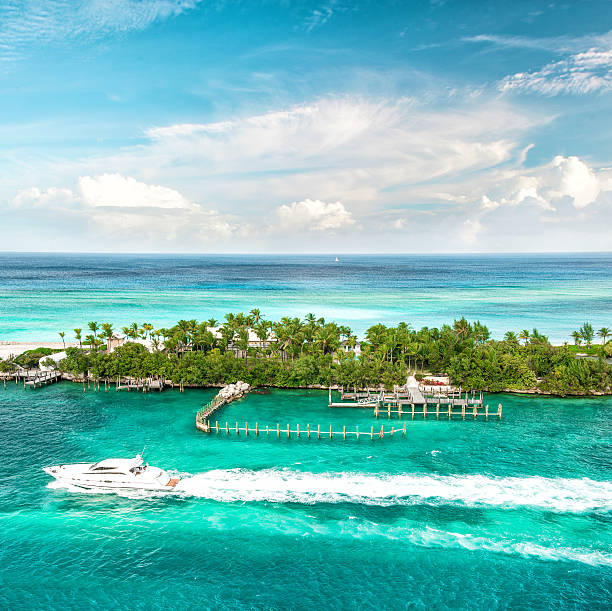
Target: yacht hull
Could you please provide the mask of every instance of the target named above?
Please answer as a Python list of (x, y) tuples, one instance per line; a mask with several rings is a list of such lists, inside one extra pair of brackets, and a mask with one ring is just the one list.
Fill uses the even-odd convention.
[(118, 491), (137, 490), (166, 493), (175, 491), (179, 478), (170, 476), (163, 470), (156, 467), (145, 466), (134, 471), (128, 470), (121, 472), (111, 468), (102, 467), (102, 473), (96, 466), (103, 463), (81, 463), (70, 465), (60, 465), (44, 467), (43, 470), (61, 484), (78, 488), (84, 490)]

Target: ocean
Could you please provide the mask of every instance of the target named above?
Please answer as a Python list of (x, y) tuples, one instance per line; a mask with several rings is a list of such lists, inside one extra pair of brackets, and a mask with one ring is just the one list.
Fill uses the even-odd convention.
[[(500, 395), (486, 397), (487, 403), (504, 405), (503, 420), (407, 420), (407, 435), (359, 440), (240, 436), (208, 435), (195, 430), (194, 413), (215, 391), (195, 390), (149, 393), (83, 392), (82, 387), (65, 382), (31, 392), (10, 383), (0, 394), (2, 485), (0, 489), (0, 561), (2, 580), (0, 608), (7, 609), (454, 609), (609, 609), (612, 602), (612, 508), (610, 398), (562, 399)], [(132, 456), (144, 449), (147, 462), (179, 472), (182, 478), (177, 493), (162, 497), (150, 493), (112, 494), (76, 493), (57, 487), (41, 469), (42, 465)], [(252, 395), (219, 411), (221, 421), (302, 425), (357, 424), (362, 431), (377, 423), (370, 410), (329, 410), (326, 391), (279, 390), (267, 395)]]
[(336, 263), (334, 255), (252, 255), (183, 255), (0, 254), (0, 341), (59, 341), (58, 332), (64, 331), (71, 340), (74, 328), (86, 328), (89, 321), (114, 323), (116, 330), (133, 322), (149, 322), (157, 328), (170, 325), (180, 319), (221, 320), (226, 312), (245, 312), (258, 307), (268, 319), (312, 313), (349, 326), (357, 335), (378, 322), (392, 325), (404, 320), (416, 328), (446, 324), (462, 316), (485, 323), (498, 339), (508, 330), (537, 329), (556, 342), (571, 341), (570, 333), (588, 320), (596, 329), (611, 325), (612, 301), (612, 254), (530, 255), (344, 255)]
[[(65, 382), (31, 391), (11, 383), (0, 387), (0, 465), (0, 609), (8, 609), (464, 609), (609, 609), (612, 605), (612, 397), (568, 398), (486, 395), (492, 411), (502, 402), (503, 420), (407, 420), (407, 435), (359, 440), (208, 435), (195, 430), (195, 412), (214, 395), (215, 390), (167, 390), (162, 393), (84, 392), (80, 385)], [(133, 321), (163, 326), (182, 318), (206, 319), (258, 307), (268, 319), (314, 313), (347, 325), (360, 335), (370, 324), (408, 321), (415, 327), (440, 325), (463, 315), (486, 323), (497, 338), (509, 329), (537, 328), (559, 343), (586, 320), (596, 328), (612, 323), (612, 255), (410, 256), (309, 256), (180, 256), (1, 254), (0, 259), (0, 340), (53, 341), (92, 320), (115, 323), (116, 329)], [(147, 462), (179, 473), (182, 479), (176, 494), (84, 494), (60, 488), (41, 470), (44, 465), (133, 456), (144, 448)], [(253, 394), (221, 410), (218, 419), (255, 425), (347, 426), (365, 431), (380, 423), (368, 409), (329, 410), (326, 391), (274, 390), (268, 395)]]

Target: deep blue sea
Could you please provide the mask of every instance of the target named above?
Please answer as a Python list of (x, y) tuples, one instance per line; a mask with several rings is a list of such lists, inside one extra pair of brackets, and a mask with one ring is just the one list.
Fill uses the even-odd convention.
[[(407, 435), (359, 440), (208, 435), (194, 429), (195, 412), (214, 395), (214, 390), (165, 391), (161, 393), (86, 392), (78, 385), (65, 382), (36, 390), (0, 384), (0, 609), (182, 609), (610, 609), (612, 600), (612, 398), (485, 397), (492, 408), (503, 403), (503, 420), (407, 420)], [(495, 334), (535, 327), (561, 343), (586, 320), (596, 328), (612, 325), (612, 255), (428, 256), (314, 256), (0, 255), (0, 340), (58, 340), (57, 332), (85, 326), (90, 319), (122, 326), (134, 321), (163, 326), (182, 318), (206, 319), (258, 307), (270, 319), (314, 312), (363, 332), (371, 323), (407, 321), (415, 327), (438, 325), (463, 315), (485, 322)], [(181, 475), (178, 493), (167, 496), (75, 493), (52, 484), (42, 465), (133, 456), (146, 446), (146, 460)], [(252, 395), (219, 411), (219, 420), (252, 424), (349, 427), (367, 431), (381, 424), (368, 409), (328, 409), (326, 391), (279, 390), (267, 395)]]
[(400, 256), (344, 255), (337, 263), (332, 255), (203, 256), (152, 255), (0, 254), (0, 340), (27, 341), (33, 340), (58, 341), (58, 331), (64, 331), (68, 340), (74, 327), (87, 328), (87, 321), (112, 322), (117, 329), (134, 321), (151, 323), (158, 328), (183, 319), (223, 319), (223, 314), (259, 308), (268, 319), (277, 319), (285, 315), (302, 316), (310, 312), (350, 326), (359, 335), (371, 324), (407, 322), (416, 328), (441, 325), (462, 316), (486, 323), (497, 338), (507, 331), (537, 328), (556, 342), (570, 341), (570, 333), (588, 320), (596, 328), (612, 325), (612, 254), (530, 255), (408, 255)]

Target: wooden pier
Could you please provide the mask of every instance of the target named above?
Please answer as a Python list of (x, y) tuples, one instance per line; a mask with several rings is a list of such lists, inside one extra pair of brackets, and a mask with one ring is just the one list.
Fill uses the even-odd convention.
[[(277, 438), (326, 439), (379, 439), (396, 435), (406, 437), (408, 427), (406, 421), (399, 427), (373, 425), (361, 429), (356, 425), (352, 430), (343, 425), (341, 429), (332, 425), (307, 425), (302, 427), (298, 424), (289, 424), (261, 425), (257, 422), (253, 425), (227, 421), (223, 423), (216, 421), (205, 428), (197, 427), (205, 432), (218, 435), (235, 436)], [(473, 410), (468, 413), (464, 408), (459, 412), (451, 410), (443, 414), (439, 412), (437, 415), (446, 417), (450, 419), (462, 417), (462, 419), (483, 417), (487, 419), (491, 417), (501, 419), (501, 403), (496, 412), (489, 411), (488, 406), (482, 411)], [(426, 418), (429, 413), (436, 414), (436, 411), (426, 412), (420, 410), (414, 414)]]
[[(119, 376), (115, 383), (115, 389), (118, 393), (120, 390), (149, 392), (156, 390), (161, 392), (165, 386), (165, 379), (155, 377), (139, 378), (127, 378), (123, 381)], [(182, 381), (178, 384), (180, 390), (182, 393), (184, 389)]]
[(18, 370), (13, 375), (16, 383), (19, 383), (22, 379), (24, 388), (37, 388), (60, 381), (62, 378), (62, 373), (54, 370), (42, 371), (37, 369), (35, 370)]
[(341, 401), (332, 401), (332, 388), (329, 388), (329, 397), (328, 406), (335, 408), (344, 407), (377, 408), (382, 409), (389, 406), (395, 409), (409, 405), (426, 406), (432, 405), (441, 406), (464, 406), (470, 409), (476, 406), (483, 407), (483, 394), (453, 389), (445, 392), (431, 392), (422, 387), (405, 385), (400, 387), (396, 386), (391, 392), (382, 388), (375, 390), (370, 389), (346, 391), (341, 387), (339, 391)]

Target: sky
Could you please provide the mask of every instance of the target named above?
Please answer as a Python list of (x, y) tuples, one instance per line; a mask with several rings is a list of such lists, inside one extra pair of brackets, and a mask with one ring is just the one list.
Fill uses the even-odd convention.
[(547, 2), (422, 1), (158, 0), (0, 0), (0, 251), (252, 253), (270, 252), (387, 253), (612, 251), (612, 5), (611, 1)]

